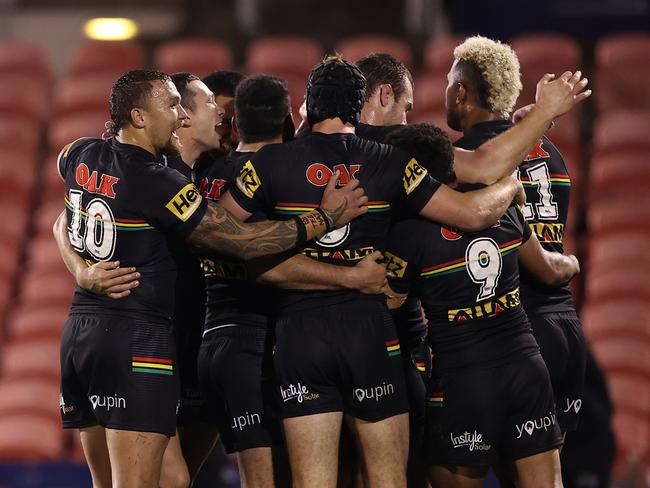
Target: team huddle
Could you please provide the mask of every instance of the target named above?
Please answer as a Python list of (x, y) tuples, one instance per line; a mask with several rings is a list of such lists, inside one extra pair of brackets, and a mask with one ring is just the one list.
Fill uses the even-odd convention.
[(218, 71), (202, 79), (189, 73), (168, 74), (151, 70), (130, 71), (115, 82), (110, 95), (110, 121), (103, 139), (83, 138), (66, 145), (57, 161), (65, 185), (65, 208), (53, 228), (63, 258), (77, 282), (61, 345), (63, 427), (78, 429), (95, 487), (190, 487), (218, 439), (237, 457), (242, 486), (479, 487), (492, 467), (504, 486), (562, 487), (559, 456), (565, 433), (578, 427), (586, 355), (584, 340), (567, 283), (580, 270), (576, 257), (563, 254), (562, 237), (568, 214), (570, 180), (562, 156), (545, 135), (553, 121), (592, 94), (580, 72), (544, 76), (537, 86), (537, 100), (510, 121), (521, 87), (518, 59), (511, 47), (476, 35), (455, 48), (446, 91), (447, 122), (464, 136), (453, 145), (442, 130), (430, 124), (407, 124), (417, 89), (407, 68), (389, 54), (370, 54), (354, 64), (329, 55), (310, 74), (297, 131), (285, 82), (275, 76)]

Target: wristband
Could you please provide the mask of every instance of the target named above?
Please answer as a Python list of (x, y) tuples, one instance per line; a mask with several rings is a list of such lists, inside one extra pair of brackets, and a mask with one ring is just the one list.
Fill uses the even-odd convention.
[(297, 232), (296, 245), (301, 245), (307, 241), (307, 232), (306, 227), (299, 215), (293, 218), (296, 224)]
[(314, 209), (320, 214), (325, 222), (326, 226), (326, 232), (328, 233), (332, 231), (333, 230), (333, 226), (328, 217), (322, 208), (318, 207)]

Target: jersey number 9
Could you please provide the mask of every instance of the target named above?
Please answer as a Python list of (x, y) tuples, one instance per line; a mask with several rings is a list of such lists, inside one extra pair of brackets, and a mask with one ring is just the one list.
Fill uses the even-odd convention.
[(481, 285), (480, 290), (476, 298), (476, 302), (493, 297), (495, 294), (497, 285), (502, 269), (502, 260), (497, 243), (492, 238), (477, 238), (470, 243), (466, 250), (466, 268), (470, 277), (473, 282)]

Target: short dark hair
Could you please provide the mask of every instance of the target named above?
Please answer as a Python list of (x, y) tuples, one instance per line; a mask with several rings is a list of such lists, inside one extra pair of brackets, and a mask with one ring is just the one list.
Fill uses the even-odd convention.
[(356, 64), (366, 78), (366, 101), (370, 98), (380, 85), (385, 84), (390, 84), (393, 90), (395, 100), (399, 99), (406, 89), (405, 80), (408, 79), (413, 86), (413, 79), (411, 74), (404, 64), (391, 55), (384, 53), (372, 53), (360, 59)]
[(488, 102), (489, 92), (489, 86), (477, 64), (471, 61), (465, 60), (458, 60), (456, 64), (455, 69), (463, 83), (467, 84), (467, 88), (472, 92), (476, 94), (477, 101), (481, 108), (492, 111), (492, 105)]
[(130, 113), (133, 108), (143, 105), (146, 99), (150, 94), (153, 87), (151, 82), (156, 81), (168, 82), (172, 80), (169, 75), (157, 70), (134, 70), (126, 73), (119, 78), (113, 85), (110, 92), (109, 101), (109, 109), (111, 121), (107, 123), (107, 130), (109, 135), (117, 135), (118, 131), (128, 125), (131, 119)]
[(235, 93), (235, 118), (241, 141), (247, 143), (264, 142), (282, 135), (285, 121), (291, 110), (290, 98), (286, 83), (282, 79), (269, 75), (253, 75), (240, 82)]
[(215, 97), (217, 96), (234, 97), (237, 86), (244, 78), (244, 75), (238, 72), (227, 70), (219, 70), (211, 73), (203, 78), (202, 80), (210, 90), (214, 93)]
[(199, 77), (188, 72), (179, 72), (171, 75), (171, 80), (181, 96), (181, 105), (187, 108), (193, 108), (193, 103), (194, 93), (187, 86), (193, 81), (201, 81)]
[(450, 183), (457, 180), (453, 169), (454, 154), (452, 145), (446, 133), (440, 128), (428, 123), (421, 123), (403, 126), (390, 132), (383, 141), (387, 144), (400, 148), (417, 160), (420, 165), (426, 168), (433, 178), (444, 184)]

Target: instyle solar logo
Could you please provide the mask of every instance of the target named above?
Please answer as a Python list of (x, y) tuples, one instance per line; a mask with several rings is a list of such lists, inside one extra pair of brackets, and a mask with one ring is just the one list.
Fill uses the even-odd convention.
[(455, 437), (453, 433), (450, 433), (450, 438), (454, 449), (458, 448), (467, 447), (470, 452), (475, 451), (487, 451), (491, 449), (491, 444), (486, 444), (483, 440), (483, 435), (475, 430), (471, 433), (466, 431), (462, 434)]

